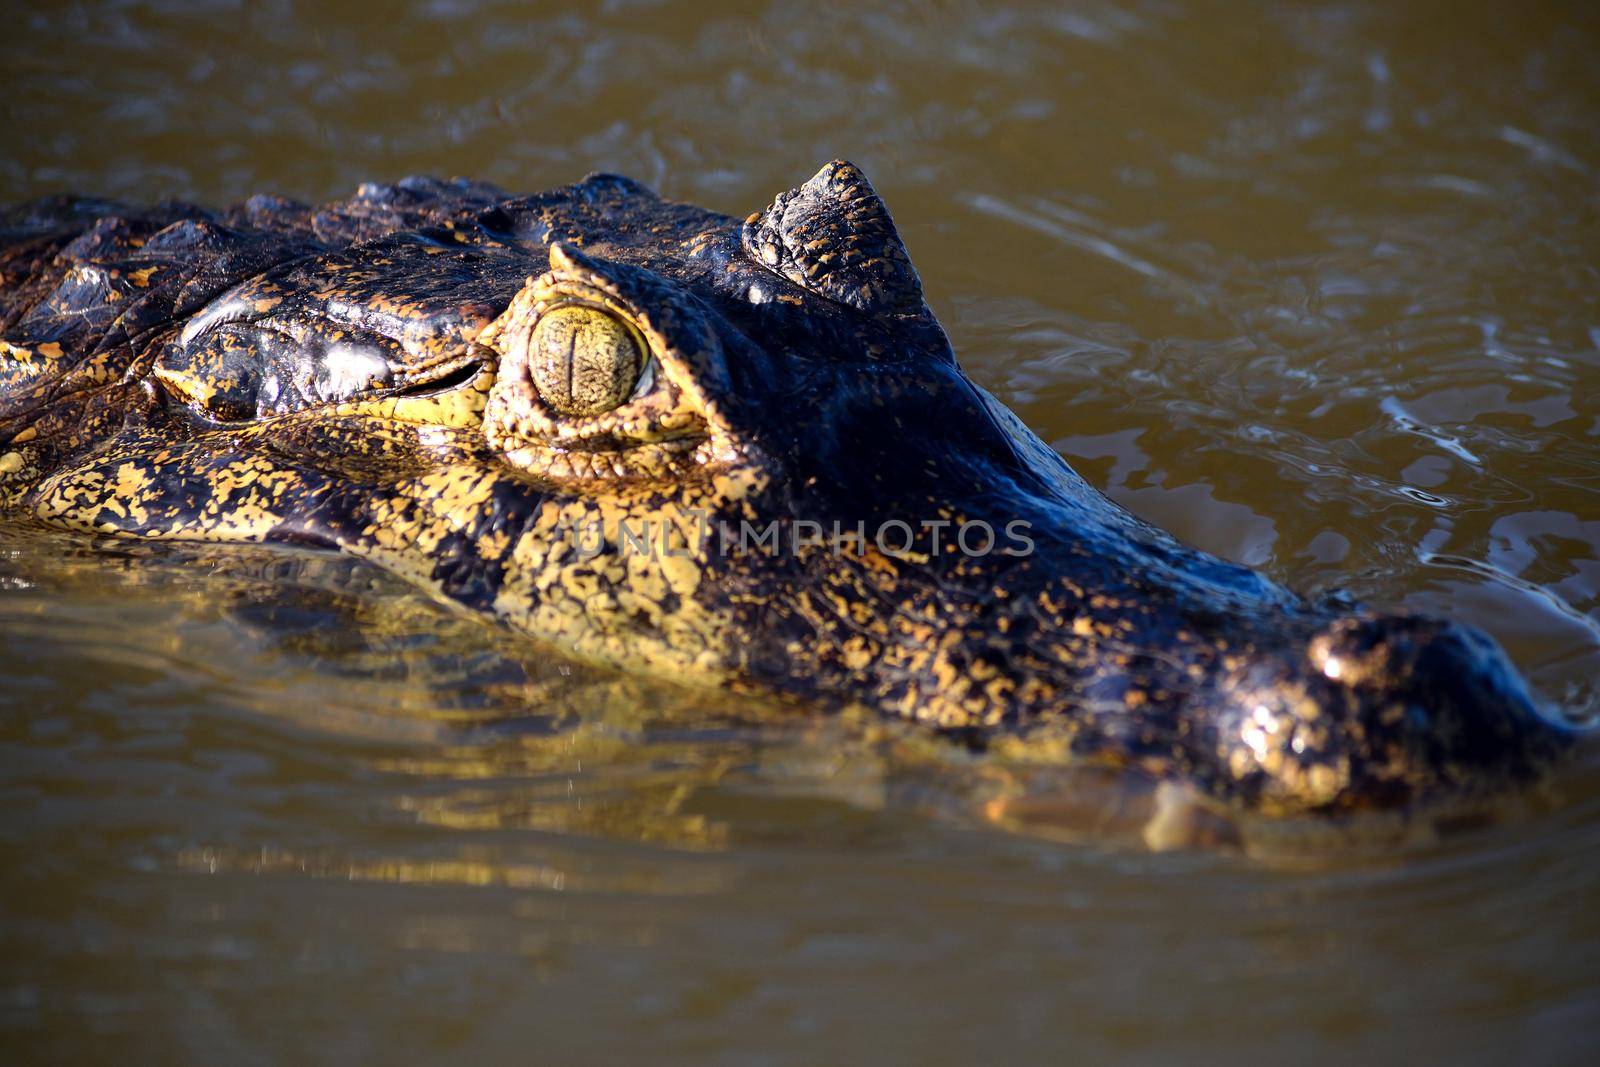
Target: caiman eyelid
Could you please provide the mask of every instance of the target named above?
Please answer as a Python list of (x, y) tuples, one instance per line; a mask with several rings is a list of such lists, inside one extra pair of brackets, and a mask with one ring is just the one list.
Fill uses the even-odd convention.
[(253, 314), (255, 309), (251, 303), (241, 300), (229, 300), (214, 305), (190, 320), (180, 333), (178, 339), (180, 344), (187, 346), (216, 329), (229, 324), (245, 320)]
[(643, 363), (638, 380), (632, 392), (619, 408), (635, 402), (649, 395), (655, 387), (656, 381), (656, 375), (655, 368), (657, 360), (647, 349), (644, 354)]
[(454, 367), (438, 378), (411, 383), (395, 391), (394, 395), (408, 397), (430, 396), (445, 393), (475, 381), (484, 372), (485, 364), (479, 360), (469, 360)]

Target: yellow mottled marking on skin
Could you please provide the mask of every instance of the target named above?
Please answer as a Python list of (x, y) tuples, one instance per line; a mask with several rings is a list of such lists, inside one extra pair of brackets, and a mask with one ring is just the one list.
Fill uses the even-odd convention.
[(33, 364), (34, 354), (31, 349), (15, 345), (4, 341), (0, 341), (0, 354), (14, 363), (29, 367)]
[(1311, 767), (1308, 772), (1309, 795), (1313, 804), (1329, 802), (1336, 796), (1341, 786), (1341, 775), (1333, 768), (1324, 764), (1318, 764)]
[(120, 466), (117, 471), (116, 492), (125, 502), (123, 514), (137, 524), (144, 525), (148, 520), (148, 512), (140, 502), (140, 496), (146, 489), (149, 483), (149, 478), (145, 471), (135, 464), (129, 463)]
[(40, 354), (49, 357), (58, 359), (63, 356), (63, 351), (61, 345), (55, 342), (48, 342), (37, 346), (36, 351)]
[(873, 660), (873, 651), (864, 638), (857, 636), (851, 636), (844, 644), (841, 650), (841, 658), (847, 668), (853, 671), (859, 671), (865, 669)]
[(139, 466), (132, 463), (124, 463), (117, 468), (117, 477), (115, 490), (119, 495), (130, 496), (143, 492), (148, 483), (148, 474)]
[(504, 558), (511, 544), (509, 535), (504, 531), (496, 531), (479, 537), (476, 547), (480, 556), (487, 560), (499, 560)]
[(144, 288), (148, 287), (151, 276), (157, 272), (159, 268), (155, 266), (153, 266), (129, 272), (129, 278), (132, 284), (140, 288)]
[(477, 508), (491, 498), (496, 481), (494, 475), (485, 474), (481, 469), (467, 466), (450, 466), (423, 475), (412, 482), (420, 491), (420, 498), (437, 502), (436, 512), (444, 516), (458, 516), (463, 518), (475, 514)]
[(660, 559), (660, 566), (667, 583), (674, 592), (681, 597), (691, 596), (699, 584), (701, 571), (699, 562), (689, 558), (671, 556)]
[(215, 395), (217, 390), (207, 380), (205, 376), (188, 371), (181, 371), (158, 365), (152, 372), (154, 377), (191, 402), (207, 407)]
[(22, 469), (23, 465), (23, 456), (17, 452), (8, 452), (0, 456), (0, 474), (12, 474)]

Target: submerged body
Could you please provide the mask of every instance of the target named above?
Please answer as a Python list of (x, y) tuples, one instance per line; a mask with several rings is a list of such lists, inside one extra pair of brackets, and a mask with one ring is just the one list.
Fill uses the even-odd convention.
[(594, 660), (831, 708), (862, 707), (917, 721), (1027, 760), (1108, 766), (1188, 788), (1217, 808), (1267, 815), (1333, 815), (1491, 793), (1534, 778), (1569, 742), (1568, 730), (1542, 717), (1504, 654), (1483, 634), (1447, 621), (1308, 602), (1259, 575), (1186, 546), (1107, 501), (960, 369), (882, 202), (854, 166), (836, 162), (744, 221), (661, 199), (630, 180), (600, 175), (560, 190), (518, 198), (479, 183), (408, 180), (317, 209), (261, 197), (215, 215), (181, 204), (140, 211), (92, 200), (41, 201), (0, 218), (0, 508), (49, 525), (143, 537), (320, 544), (372, 560), (458, 603)]

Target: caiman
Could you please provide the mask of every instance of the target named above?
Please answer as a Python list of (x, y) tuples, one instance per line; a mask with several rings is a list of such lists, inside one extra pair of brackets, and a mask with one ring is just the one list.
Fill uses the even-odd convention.
[(318, 545), (370, 560), (460, 605), (590, 660), (830, 710), (855, 709), (918, 721), (967, 745), (1075, 765), (1121, 769), (1186, 790), (1211, 811), (1337, 820), (1361, 811), (1413, 812), (1437, 800), (1498, 794), (1537, 778), (1572, 741), (1573, 731), (1542, 712), (1503, 652), (1482, 632), (1448, 620), (1304, 598), (1259, 574), (1192, 548), (1108, 501), (960, 368), (885, 205), (858, 168), (838, 160), (744, 220), (664, 199), (630, 179), (601, 173), (557, 190), (517, 197), (482, 182), (409, 178), (318, 207), (262, 195), (216, 213), (179, 202), (143, 208), (67, 196), (32, 202), (0, 217), (0, 506), (13, 520), (128, 537)]

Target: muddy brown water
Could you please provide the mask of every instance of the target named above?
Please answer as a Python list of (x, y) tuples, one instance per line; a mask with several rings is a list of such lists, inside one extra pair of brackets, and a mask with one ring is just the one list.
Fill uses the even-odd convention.
[[(0, 1041), (10, 1062), (962, 1062), (1017, 1059), (1589, 1062), (1600, 1036), (1600, 766), (1580, 759), (1530, 815), (1431, 841), (1274, 861), (1218, 851), (1162, 853), (986, 826), (998, 770), (859, 723), (775, 721), (733, 701), (599, 673), (450, 613), (363, 566), (285, 551), (211, 552), (75, 540), (0, 528)], [(315, 200), (409, 173), (468, 174), (530, 192), (604, 168), (740, 216), (837, 155), (863, 164), (891, 206), (963, 363), (1113, 499), (1199, 545), (1311, 592), (1338, 585), (1373, 603), (1443, 612), (1490, 630), (1565, 715), (1593, 718), (1600, 692), (1600, 23), (1582, 3), (905, 5), (333, 3), (51, 3), (6, 7), (0, 201), (64, 190), (218, 203), (264, 190)]]

